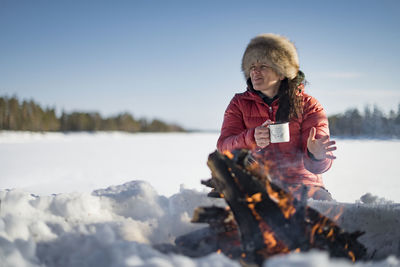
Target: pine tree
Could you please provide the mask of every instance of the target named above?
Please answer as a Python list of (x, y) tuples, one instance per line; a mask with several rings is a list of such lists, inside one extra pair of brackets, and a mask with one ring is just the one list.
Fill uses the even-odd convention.
[(6, 100), (2, 97), (0, 97), (0, 130), (5, 129), (6, 115)]
[(98, 112), (77, 112), (67, 113), (63, 111), (60, 117), (57, 117), (55, 108), (48, 108), (44, 109), (32, 100), (28, 101), (24, 101), (20, 104), (16, 96), (11, 97), (13, 98), (0, 97), (0, 130), (46, 131), (117, 131), (138, 132), (183, 131), (180, 126), (166, 123), (156, 119), (149, 123), (146, 119), (135, 120), (133, 116), (126, 112), (113, 117), (103, 119)]

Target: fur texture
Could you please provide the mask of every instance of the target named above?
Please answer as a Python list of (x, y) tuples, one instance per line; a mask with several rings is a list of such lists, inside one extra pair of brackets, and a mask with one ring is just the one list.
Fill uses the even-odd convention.
[(245, 76), (246, 80), (250, 77), (250, 69), (251, 65), (257, 62), (266, 64), (273, 68), (277, 73), (291, 79), (295, 78), (299, 70), (299, 62), (296, 48), (293, 43), (286, 38), (282, 36), (274, 34), (261, 34), (251, 40), (246, 49), (242, 59), (242, 70)]

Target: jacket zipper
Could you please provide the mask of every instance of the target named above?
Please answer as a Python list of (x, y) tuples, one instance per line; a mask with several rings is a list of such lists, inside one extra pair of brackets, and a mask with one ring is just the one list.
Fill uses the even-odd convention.
[(272, 121), (273, 119), (272, 117), (273, 113), (272, 115), (273, 111), (271, 106), (269, 106), (269, 116)]
[[(273, 152), (270, 156), (272, 157), (275, 162), (276, 160), (276, 149), (275, 145), (271, 144), (270, 145)], [(273, 115), (273, 111), (272, 106), (269, 106), (269, 116), (271, 121), (274, 121)]]

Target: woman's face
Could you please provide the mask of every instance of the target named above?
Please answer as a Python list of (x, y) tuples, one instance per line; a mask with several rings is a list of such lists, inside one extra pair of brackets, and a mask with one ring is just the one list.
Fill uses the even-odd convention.
[(250, 78), (254, 89), (260, 91), (266, 95), (271, 98), (275, 96), (278, 92), (281, 80), (285, 78), (279, 75), (274, 69), (267, 65), (263, 63), (254, 63), (250, 68)]

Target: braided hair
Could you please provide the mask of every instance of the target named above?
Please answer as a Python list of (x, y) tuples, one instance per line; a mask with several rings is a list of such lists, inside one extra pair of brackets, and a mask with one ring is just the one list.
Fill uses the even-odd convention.
[(301, 71), (299, 71), (296, 77), (290, 80), (286, 78), (282, 80), (278, 91), (279, 99), (279, 107), (276, 116), (276, 121), (284, 122), (288, 121), (293, 118), (298, 118), (302, 114), (303, 106), (303, 100), (301, 94), (304, 87), (305, 79), (305, 74)]

